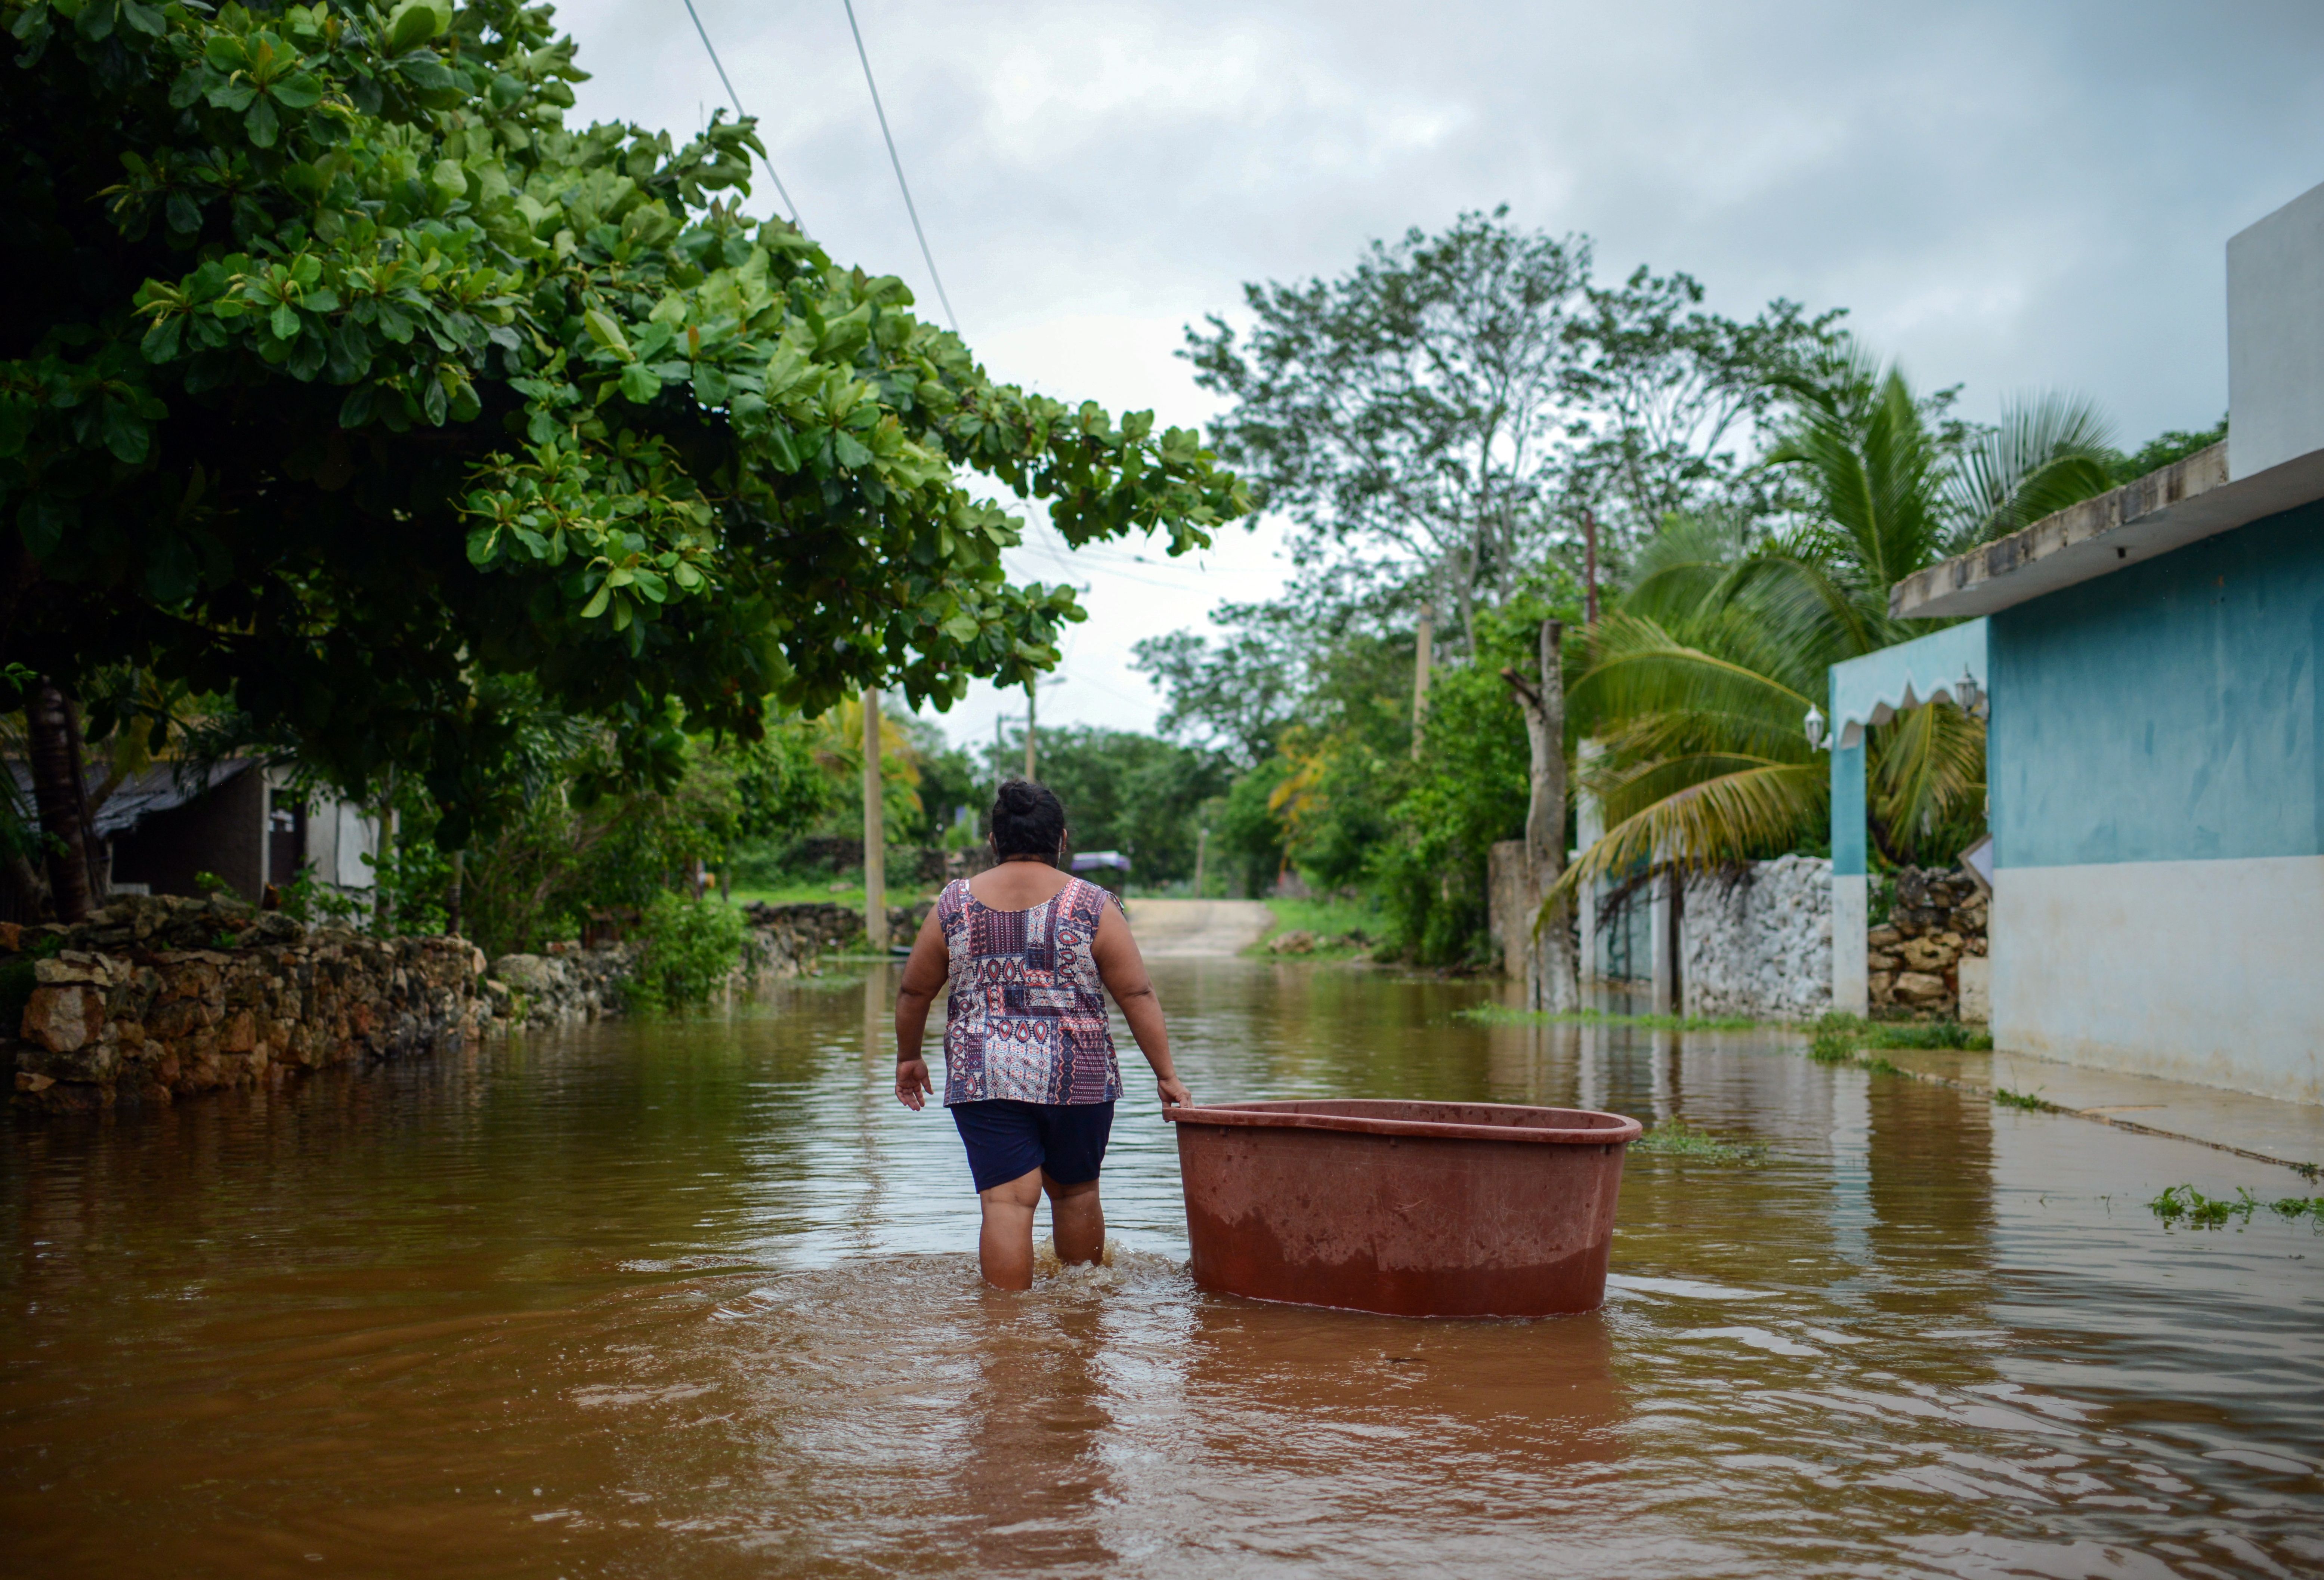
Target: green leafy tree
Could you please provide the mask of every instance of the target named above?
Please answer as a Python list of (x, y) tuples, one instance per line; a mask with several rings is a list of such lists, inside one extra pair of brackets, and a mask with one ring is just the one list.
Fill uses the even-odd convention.
[(0, 0), (17, 52), (0, 76), (0, 236), (24, 291), (0, 326), (0, 656), (68, 697), (97, 668), (121, 663), (235, 703), (337, 784), (358, 790), (395, 767), (425, 778), (449, 846), (468, 842), (510, 728), (480, 683), (521, 673), (561, 712), (609, 724), (632, 773), (672, 783), (689, 732), (761, 736), (774, 708), (814, 714), (871, 682), (945, 706), (976, 676), (1015, 684), (1055, 661), (1057, 628), (1080, 614), (1066, 588), (1010, 585), (1000, 562), (1019, 525), (963, 478), (1042, 500), (1069, 543), (1158, 531), (1182, 551), (1246, 505), (1193, 433), (993, 384), (957, 337), (919, 321), (899, 281), (840, 266), (795, 228), (742, 212), (755, 130), (721, 120), (684, 145), (633, 126), (564, 125), (579, 70), (548, 8), (512, 0), (203, 6), (126, 0)]
[[(1067, 809), (1073, 846), (1076, 851), (1119, 850), (1131, 858), (1131, 882), (1147, 884), (1174, 882), (1191, 876), (1195, 864), (1198, 831), (1205, 805), (1228, 788), (1227, 764), (1214, 753), (1136, 733), (1079, 725), (1040, 732), (1038, 770), (1042, 781), (1056, 791)], [(995, 764), (1003, 772), (1021, 772), (1021, 745), (1016, 753), (1001, 751)]]
[(2110, 480), (2115, 485), (2129, 483), (2217, 444), (2228, 438), (2228, 419), (2224, 413), (2216, 427), (2197, 430), (2167, 430), (2134, 452), (2115, 455), (2110, 461)]
[(1582, 306), (1591, 255), (1586, 240), (1525, 232), (1505, 223), (1506, 211), (1464, 214), (1441, 236), (1413, 229), (1393, 245), (1376, 242), (1354, 271), (1336, 280), (1246, 285), (1247, 337), (1213, 314), (1205, 331), (1188, 329), (1185, 352), (1201, 385), (1236, 402), (1220, 430), (1222, 449), (1250, 476), (1259, 505), (1287, 513), (1298, 527), (1293, 555), (1302, 565), (1349, 555), (1398, 580), (1421, 576), (1467, 631), (1479, 600), (1509, 581), (1537, 548), (1532, 538), (1560, 456), (1573, 352), (1570, 321)]

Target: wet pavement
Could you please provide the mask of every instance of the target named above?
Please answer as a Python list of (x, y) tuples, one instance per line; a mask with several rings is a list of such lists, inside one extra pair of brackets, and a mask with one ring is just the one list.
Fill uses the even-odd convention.
[(2090, 1069), (2019, 1054), (2000, 1052), (1887, 1050), (1879, 1056), (1914, 1075), (1954, 1084), (1982, 1095), (2004, 1090), (2063, 1113), (2133, 1130), (2178, 1137), (2288, 1166), (2312, 1179), (2324, 1170), (2324, 1105), (2277, 1101), (2255, 1095), (2142, 1075)]
[(17, 1125), (1, 1137), (0, 1510), (14, 1573), (64, 1575), (1414, 1575), (2194, 1576), (2324, 1573), (2324, 1233), (2264, 1210), (2216, 1231), (2166, 1225), (2144, 1204), (2168, 1185), (2273, 1198), (2308, 1188), (2282, 1168), (1905, 1077), (1812, 1064), (1782, 1036), (1477, 1024), (1456, 1015), (1488, 988), (1308, 964), (1179, 960), (1156, 971), (1197, 1097), (1390, 1096), (1600, 1105), (1768, 1145), (1757, 1169), (1637, 1153), (1626, 1175), (1609, 1306), (1587, 1318), (1425, 1323), (1207, 1298), (1187, 1282), (1172, 1139), (1135, 1082), (1105, 1176), (1114, 1265), (1044, 1278), (1028, 1296), (984, 1291), (973, 1273), (974, 1204), (950, 1125), (892, 1103), (878, 979), (798, 984), (726, 1017), (602, 1027), (100, 1125)]

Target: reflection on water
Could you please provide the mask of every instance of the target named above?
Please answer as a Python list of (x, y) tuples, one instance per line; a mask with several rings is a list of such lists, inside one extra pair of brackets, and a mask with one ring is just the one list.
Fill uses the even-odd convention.
[(804, 983), (723, 1018), (582, 1031), (98, 1126), (20, 1126), (0, 1137), (9, 1256), (0, 1261), (0, 1508), (14, 1573), (113, 1575), (1431, 1574), (2215, 1575), (2324, 1574), (2324, 1236), (2259, 1215), (2244, 1233), (2166, 1232), (2142, 1206), (2165, 1183), (2287, 1195), (2292, 1177), (2200, 1149), (2039, 1113), (1996, 1111), (1949, 1089), (1813, 1065), (1775, 1037), (1471, 1025), (1452, 1013), (1488, 989), (1305, 965), (1157, 962), (1182, 1068), (1207, 1098), (1344, 1095), (1600, 1105), (1767, 1141), (1775, 1160), (1747, 1171), (1647, 1156), (1631, 1160), (1605, 1312), (1544, 1323), (1423, 1323), (1205, 1298), (1186, 1280), (1173, 1141), (1134, 1078), (1106, 1173), (1113, 1265), (1056, 1274), (1022, 1297), (984, 1290), (974, 1275), (975, 1205), (950, 1123), (894, 1104), (883, 1007), (891, 980)]

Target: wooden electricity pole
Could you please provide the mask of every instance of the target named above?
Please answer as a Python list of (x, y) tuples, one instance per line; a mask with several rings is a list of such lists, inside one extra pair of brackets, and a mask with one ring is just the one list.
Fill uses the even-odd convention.
[(875, 952), (885, 952), (890, 946), (884, 877), (884, 823), (881, 765), (881, 742), (879, 695), (876, 688), (867, 687), (861, 697), (863, 725), (863, 872), (865, 889), (865, 929), (868, 945)]
[(1585, 562), (1584, 566), (1585, 625), (1593, 629), (1598, 623), (1599, 614), (1597, 582), (1597, 547), (1598, 531), (1593, 510), (1586, 505), (1583, 510), (1583, 520)]
[(1025, 744), (1025, 759), (1023, 778), (1028, 782), (1035, 782), (1037, 776), (1037, 744), (1036, 741), (1038, 697), (1036, 678), (1028, 677), (1027, 686), (1028, 702), (1028, 725)]
[(1421, 612), (1416, 633), (1411, 753), (1416, 761), (1421, 756), (1427, 705), (1427, 696), (1432, 661), (1434, 616), (1433, 606), (1425, 605)]

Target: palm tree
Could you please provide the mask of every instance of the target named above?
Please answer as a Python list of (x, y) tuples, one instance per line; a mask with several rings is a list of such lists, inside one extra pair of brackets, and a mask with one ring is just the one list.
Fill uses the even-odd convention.
[[(1559, 892), (1596, 877), (1668, 867), (1700, 868), (1776, 854), (1817, 838), (1828, 820), (1829, 759), (1803, 726), (1810, 708), (1824, 700), (1828, 666), (1921, 633), (1886, 614), (1888, 587), (1942, 556), (2106, 488), (2104, 427), (2089, 405), (2052, 396), (2006, 410), (2000, 429), (1950, 445), (1902, 374), (1845, 345), (1814, 380), (1793, 390), (1799, 414), (1762, 462), (1802, 483), (1804, 506), (1795, 524), (1761, 539), (1738, 520), (1674, 518), (1644, 551), (1635, 586), (1580, 651), (1568, 708), (1574, 729), (1604, 747), (1581, 776), (1605, 811), (1607, 833), (1568, 869)], [(1876, 846), (1894, 863), (1946, 845), (1982, 814), (1984, 726), (1950, 705), (1930, 705), (1870, 733), (1867, 815)]]
[(2049, 514), (2113, 487), (2112, 426), (2089, 401), (2052, 393), (2005, 406), (1999, 426), (1984, 433), (1961, 452), (1947, 481), (1947, 503), (1957, 524), (1950, 552), (1959, 552), (2015, 531)]

